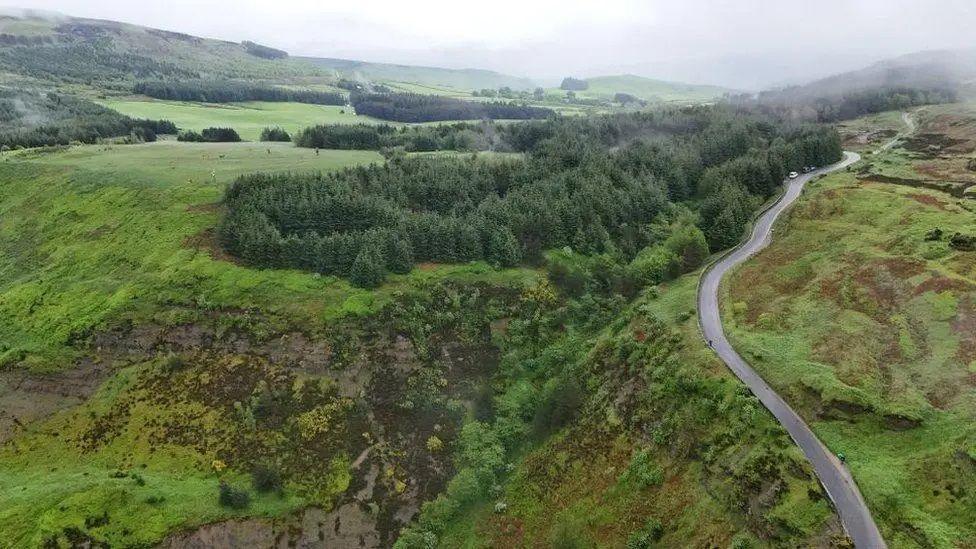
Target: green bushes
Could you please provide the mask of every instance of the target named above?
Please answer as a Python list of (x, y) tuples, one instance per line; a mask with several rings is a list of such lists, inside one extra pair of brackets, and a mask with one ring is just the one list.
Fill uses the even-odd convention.
[(534, 434), (541, 439), (560, 429), (576, 419), (584, 399), (583, 389), (577, 380), (571, 377), (554, 379), (544, 390), (541, 403), (536, 410), (532, 424)]
[(241, 139), (238, 133), (232, 128), (213, 128), (205, 128), (201, 133), (190, 130), (181, 132), (178, 136), (178, 141), (191, 142), (240, 142)]
[(226, 507), (237, 510), (246, 509), (250, 504), (251, 499), (249, 493), (245, 490), (234, 487), (225, 482), (221, 481), (219, 485), (219, 496), (218, 500), (220, 505)]
[(262, 130), (259, 140), (263, 142), (291, 142), (291, 136), (283, 129), (279, 127), (267, 127)]
[(660, 540), (664, 531), (660, 521), (650, 518), (644, 526), (630, 535), (627, 540), (626, 549), (649, 549)]
[(663, 476), (662, 472), (655, 462), (649, 450), (640, 450), (634, 454), (628, 467), (621, 477), (621, 482), (630, 483), (639, 489), (643, 489), (653, 486), (659, 486), (663, 480)]

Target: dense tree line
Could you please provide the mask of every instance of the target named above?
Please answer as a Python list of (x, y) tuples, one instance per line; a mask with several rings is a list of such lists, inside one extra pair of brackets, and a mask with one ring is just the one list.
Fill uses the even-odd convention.
[(353, 150), (376, 150), (402, 148), (409, 152), (419, 152), (445, 150), (466, 151), (486, 150), (492, 146), (492, 136), (496, 133), (489, 122), (475, 123), (457, 122), (459, 123), (427, 126), (398, 127), (384, 124), (372, 125), (365, 124), (353, 125), (344, 124), (320, 125), (306, 128), (296, 135), (295, 142), (300, 147)]
[(184, 80), (180, 81), (153, 80), (137, 82), (133, 87), (133, 92), (155, 98), (171, 100), (219, 103), (249, 101), (292, 102), (327, 105), (346, 105), (346, 99), (342, 93), (305, 90), (297, 90), (233, 81)]
[(485, 102), (465, 101), (449, 97), (404, 93), (352, 93), (350, 99), (358, 114), (396, 122), (422, 122), (460, 120), (495, 119), (536, 119), (550, 117), (554, 112), (549, 109), (510, 102)]
[(900, 110), (922, 105), (953, 102), (958, 100), (958, 94), (955, 90), (946, 88), (875, 87), (842, 93), (818, 95), (802, 88), (791, 88), (760, 93), (757, 98), (747, 95), (729, 97), (729, 101), (737, 105), (746, 106), (785, 117), (827, 123), (856, 118), (865, 115), (891, 110)]
[(93, 143), (106, 138), (131, 137), (137, 141), (155, 141), (157, 134), (174, 134), (178, 131), (174, 123), (164, 120), (150, 120), (134, 119), (102, 106), (80, 98), (52, 93), (23, 90), (0, 89), (0, 147), (10, 148), (64, 145), (74, 142)]
[(180, 132), (178, 136), (178, 141), (189, 142), (240, 142), (241, 139), (238, 133), (233, 128), (223, 128), (211, 127), (198, 132), (190, 130)]
[[(539, 260), (545, 249), (568, 247), (581, 254), (608, 254), (635, 259), (640, 277), (655, 281), (678, 266), (686, 244), (679, 243), (642, 256), (640, 251), (669, 237), (666, 219), (674, 216), (675, 208), (696, 208), (701, 237), (713, 252), (737, 242), (754, 209), (773, 192), (790, 170), (806, 165), (823, 165), (840, 159), (839, 136), (824, 126), (796, 126), (722, 107), (699, 107), (666, 111), (583, 118), (558, 118), (539, 123), (513, 124), (508, 138), (528, 154), (520, 158), (438, 157), (395, 158), (383, 165), (354, 168), (331, 174), (243, 176), (228, 188), (225, 199), (230, 211), (220, 227), (221, 241), (231, 253), (255, 265), (301, 268), (348, 278), (365, 287), (378, 284), (387, 272), (406, 272), (416, 261), (461, 262), (479, 260), (506, 266)], [(696, 241), (693, 234), (681, 242)]]
[(285, 51), (266, 46), (250, 41), (243, 41), (242, 45), (247, 53), (261, 58), (270, 60), (287, 58), (290, 55)]

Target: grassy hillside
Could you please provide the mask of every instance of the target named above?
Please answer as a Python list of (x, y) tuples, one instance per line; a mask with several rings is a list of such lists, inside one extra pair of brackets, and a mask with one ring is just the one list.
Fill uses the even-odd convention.
[(166, 119), (172, 121), (181, 129), (198, 131), (208, 127), (231, 127), (238, 131), (243, 139), (256, 141), (262, 129), (271, 126), (279, 126), (292, 134), (306, 127), (318, 124), (356, 123), (369, 123), (375, 121), (368, 117), (356, 115), (351, 107), (327, 106), (296, 103), (262, 102), (249, 102), (222, 104), (130, 99), (101, 100), (103, 105), (124, 114), (138, 118)]
[[(517, 77), (482, 69), (454, 69), (367, 62), (339, 59), (308, 57), (298, 57), (302, 60), (314, 66), (335, 73), (338, 77), (377, 83), (387, 82), (396, 83), (408, 83), (423, 86), (468, 92), (485, 88), (492, 89), (507, 87), (517, 90), (531, 90), (535, 85), (530, 79)], [(414, 89), (419, 93), (430, 93)]]
[[(724, 314), (737, 347), (800, 412), (832, 451), (843, 453), (891, 547), (969, 547), (976, 541), (976, 382), (976, 253), (952, 238), (957, 233), (976, 238), (976, 201), (925, 187), (944, 179), (969, 178), (958, 170), (974, 149), (961, 140), (951, 142), (956, 148), (943, 147), (941, 153), (915, 145), (934, 142), (973, 124), (972, 116), (959, 106), (939, 106), (921, 115), (922, 128), (899, 148), (870, 156), (857, 173), (843, 173), (815, 182), (780, 229), (772, 245), (736, 272), (725, 291)], [(890, 128), (892, 116), (877, 116), (860, 122), (862, 128), (878, 123), (877, 132)]]
[(617, 93), (626, 93), (650, 102), (706, 102), (718, 99), (731, 90), (716, 86), (685, 84), (653, 79), (634, 75), (616, 75), (609, 76), (586, 78), (589, 88), (576, 94), (581, 97), (611, 98)]
[[(519, 377), (520, 363), (554, 377), (567, 370), (582, 371), (586, 385), (598, 395), (577, 420), (560, 433), (518, 459), (504, 489), (495, 495), (495, 504), (472, 507), (448, 525), (442, 547), (708, 547), (839, 546), (845, 543), (839, 525), (806, 461), (774, 420), (727, 370), (701, 340), (694, 312), (698, 273), (652, 289), (622, 310), (605, 311), (607, 328), (596, 318), (591, 322), (602, 327), (594, 333), (573, 327), (560, 334), (543, 331), (539, 350), (514, 352), (503, 358), (503, 393), (498, 402), (510, 407), (525, 389)], [(430, 523), (437, 519), (436, 512), (430, 511)]]
[[(0, 363), (24, 360), (40, 369), (64, 368), (71, 342), (108, 320), (139, 309), (144, 312), (175, 297), (180, 301), (199, 298), (229, 306), (274, 305), (276, 290), (305, 293), (308, 307), (324, 298), (341, 307), (325, 280), (238, 269), (233, 264), (213, 261), (205, 251), (185, 244), (216, 223), (218, 211), (204, 206), (220, 199), (223, 185), (241, 173), (256, 171), (326, 170), (348, 165), (381, 160), (377, 153), (350, 151), (323, 151), (319, 154), (287, 144), (192, 144), (162, 142), (136, 146), (83, 146), (52, 153), (32, 152), (9, 154), (0, 171), (3, 220), (0, 224), (0, 241), (7, 252), (0, 261), (0, 313), (6, 320), (0, 330), (4, 347)], [(231, 296), (218, 289), (225, 284), (250, 290)], [(189, 283), (182, 298), (170, 291)]]

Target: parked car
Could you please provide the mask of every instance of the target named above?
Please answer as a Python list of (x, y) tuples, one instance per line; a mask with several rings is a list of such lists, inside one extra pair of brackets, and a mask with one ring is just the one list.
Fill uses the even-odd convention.
[(797, 172), (793, 171), (789, 173), (789, 178), (791, 179), (795, 179), (799, 175)]

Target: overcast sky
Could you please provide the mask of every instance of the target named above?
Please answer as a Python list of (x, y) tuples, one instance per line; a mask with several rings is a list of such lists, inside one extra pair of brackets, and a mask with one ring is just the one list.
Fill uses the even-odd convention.
[(17, 7), (53, 10), (69, 15), (118, 20), (231, 41), (249, 39), (288, 50), (291, 54), (441, 66), (487, 68), (542, 80), (556, 79), (565, 75), (588, 76), (626, 72), (656, 77), (747, 88), (757, 88), (855, 68), (877, 59), (924, 49), (976, 48), (976, 0), (592, 0), (497, 0), (473, 2), (454, 0), (166, 0), (25, 0)]

